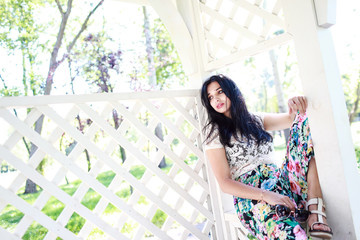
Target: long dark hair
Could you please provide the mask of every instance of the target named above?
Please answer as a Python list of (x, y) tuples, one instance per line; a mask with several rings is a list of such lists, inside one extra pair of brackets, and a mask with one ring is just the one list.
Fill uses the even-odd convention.
[[(208, 115), (208, 122), (203, 129), (210, 129), (205, 137), (205, 141), (210, 139), (216, 127), (219, 131), (220, 141), (222, 145), (231, 146), (230, 141), (231, 136), (234, 136), (237, 140), (241, 140), (237, 134), (240, 133), (241, 137), (245, 137), (247, 140), (254, 139), (257, 144), (265, 142), (272, 141), (272, 136), (263, 129), (261, 121), (258, 116), (251, 114), (248, 110), (243, 96), (234, 81), (227, 77), (221, 74), (219, 75), (213, 75), (203, 83), (201, 91), (201, 98), (203, 106), (206, 108)], [(230, 114), (231, 118), (226, 117), (225, 115), (214, 110), (210, 103), (207, 90), (209, 84), (216, 81), (218, 82), (224, 93), (231, 100)]]

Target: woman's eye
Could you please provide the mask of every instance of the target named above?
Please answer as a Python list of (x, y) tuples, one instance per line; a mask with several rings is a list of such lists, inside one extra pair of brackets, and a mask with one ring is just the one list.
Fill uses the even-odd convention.
[(221, 94), (223, 93), (223, 90), (219, 90), (218, 93)]
[(213, 97), (211, 96), (207, 99), (209, 99), (209, 101), (213, 99)]

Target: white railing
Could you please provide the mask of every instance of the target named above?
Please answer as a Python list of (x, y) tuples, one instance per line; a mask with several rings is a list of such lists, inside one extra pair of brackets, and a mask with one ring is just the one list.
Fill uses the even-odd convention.
[[(214, 190), (209, 186), (205, 161), (201, 146), (200, 104), (197, 90), (180, 91), (53, 96), (19, 97), (5, 97), (0, 99), (0, 115), (3, 139), (0, 146), (0, 159), (16, 169), (15, 176), (10, 180), (3, 175), (0, 184), (0, 214), (5, 214), (10, 209), (25, 215), (16, 223), (11, 225), (1, 224), (0, 235), (10, 239), (23, 238), (37, 224), (42, 225), (44, 239), (55, 239), (59, 237), (63, 239), (143, 239), (147, 237), (154, 237), (160, 239), (186, 239), (190, 237), (205, 239), (214, 238), (220, 225), (215, 220), (213, 206), (218, 205), (210, 194)], [(22, 195), (27, 178), (33, 180), (41, 189), (31, 202)], [(58, 214), (54, 218), (45, 210), (49, 204), (61, 206)], [(34, 123), (44, 115), (43, 129), (40, 135), (34, 131)], [(30, 157), (23, 141), (37, 145), (37, 151)], [(49, 162), (44, 174), (40, 174), (37, 167), (44, 158)], [(70, 227), (70, 221), (82, 221), (75, 230)], [(124, 150), (127, 159), (123, 162), (120, 156), (120, 145)], [(163, 140), (154, 133), (157, 126), (162, 130)], [(117, 113), (119, 126), (114, 128), (113, 113)], [(164, 168), (158, 168), (159, 163), (165, 158), (168, 166)], [(85, 202), (94, 197), (96, 202), (91, 206)], [(65, 187), (73, 185), (73, 192), (66, 192)], [(87, 158), (91, 164), (91, 170), (87, 169)], [(79, 119), (83, 121), (83, 126), (79, 129)], [(107, 184), (101, 181), (106, 176)], [(156, 223), (157, 218), (163, 219)]]

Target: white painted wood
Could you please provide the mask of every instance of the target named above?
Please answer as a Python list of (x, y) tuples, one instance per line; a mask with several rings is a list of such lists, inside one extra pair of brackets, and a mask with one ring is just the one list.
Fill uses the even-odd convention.
[(197, 71), (196, 64), (196, 58), (194, 54), (194, 48), (191, 36), (187, 27), (182, 17), (179, 13), (172, 1), (154, 0), (148, 0), (151, 5), (160, 17), (162, 21), (166, 27), (171, 37), (172, 41), (176, 47), (184, 69), (185, 73), (190, 75), (195, 73)]
[(238, 24), (231, 19), (228, 18), (215, 11), (204, 4), (200, 4), (200, 10), (206, 13), (212, 17), (213, 19), (217, 19), (224, 24), (231, 27), (232, 28), (237, 31), (241, 35), (254, 41), (258, 41), (263, 40), (262, 38), (254, 33), (248, 29)]
[[(277, 0), (277, 1), (274, 6), (272, 12), (273, 14), (278, 15), (280, 11), (282, 8), (282, 4), (281, 0)], [(285, 22), (283, 19), (284, 23), (284, 28), (285, 26)]]
[(195, 50), (197, 59), (197, 62), (199, 62), (199, 73), (191, 79), (192, 81), (198, 83), (196, 84), (192, 84), (194, 85), (199, 89), (201, 85), (203, 79), (205, 75), (206, 75), (210, 74), (206, 72), (205, 68), (205, 64), (208, 60), (208, 56), (209, 54), (205, 44), (206, 43), (205, 39), (205, 35), (201, 16), (200, 5), (200, 1), (187, 0), (187, 1), (191, 1), (191, 8), (189, 8), (189, 11), (192, 11), (194, 18), (193, 16), (194, 29), (192, 33), (192, 34), (194, 41)]
[(266, 51), (279, 45), (281, 45), (291, 40), (292, 40), (292, 36), (287, 33), (285, 33), (278, 36), (268, 40), (261, 42), (260, 42), (255, 45), (242, 50), (242, 51), (237, 52), (229, 55), (218, 60), (215, 60), (206, 64), (206, 67), (207, 71), (214, 71), (221, 68), (233, 63), (237, 62), (246, 58), (260, 53)]
[(10, 233), (6, 230), (1, 227), (0, 228), (0, 235), (3, 239), (10, 240), (19, 240), (22, 238), (15, 236), (16, 235)]
[(63, 95), (29, 96), (7, 97), (0, 97), (0, 107), (30, 107), (48, 105), (55, 104), (78, 103), (93, 102), (91, 103), (99, 102), (103, 102), (108, 101), (108, 102), (124, 100), (149, 99), (161, 99), (168, 98), (189, 97), (193, 97), (197, 95), (199, 90), (197, 89), (191, 89), (187, 90), (183, 90), (177, 91), (173, 90), (165, 91), (134, 92), (114, 93), (98, 93), (90, 94), (68, 95)]
[[(0, 110), (0, 114), (6, 120), (13, 123), (17, 128), (21, 132), (25, 135), (40, 148), (48, 150), (51, 155), (71, 171), (75, 173), (78, 177), (89, 184), (97, 192), (110, 200), (112, 204), (126, 212), (138, 222), (145, 226), (156, 235), (164, 239), (169, 239), (169, 237), (135, 211), (128, 207), (126, 203), (125, 203), (95, 179), (82, 170), (69, 159), (51, 145), (41, 138), (16, 118), (17, 117), (7, 115), (3, 110)], [(60, 200), (67, 203), (67, 205), (71, 206), (84, 216), (87, 219), (94, 222), (97, 226), (115, 238), (121, 234), (96, 216), (88, 209), (79, 203), (74, 201), (71, 197), (62, 191), (57, 191), (57, 187), (45, 180), (39, 173), (25, 165), (18, 164), (17, 159), (12, 157), (12, 163), (18, 169), (28, 173), (32, 173), (32, 179), (42, 187)], [(42, 111), (47, 112), (47, 116), (51, 115), (55, 115), (55, 120), (60, 121), (60, 125), (63, 127), (69, 124), (65, 121), (62, 121), (56, 114), (55, 112), (50, 111), (46, 111), (46, 108), (42, 107)], [(91, 144), (86, 148), (93, 150), (98, 151), (96, 146)], [(72, 135), (78, 135), (77, 130), (67, 129), (67, 132), (72, 132)], [(89, 141), (85, 136), (81, 135), (82, 143), (85, 143)], [(99, 156), (104, 155), (100, 150)], [(105, 155), (102, 159), (109, 159)], [(111, 161), (109, 166), (113, 165)]]
[[(45, 180), (44, 177), (35, 170), (28, 166), (23, 164), (20, 160), (7, 150), (0, 146), (0, 149), (3, 151), (4, 155), (0, 157), (5, 158), (14, 166), (19, 170), (26, 173), (27, 177), (31, 179), (35, 182), (46, 191), (64, 203), (68, 206), (72, 206), (73, 210), (77, 212), (88, 220), (95, 222), (98, 227), (102, 229), (107, 233), (113, 236), (122, 236), (122, 234), (114, 229), (101, 219), (94, 215), (90, 210), (83, 206), (80, 202), (76, 202), (73, 198), (61, 190), (59, 190), (57, 186), (52, 183)], [(98, 185), (101, 183), (95, 183), (96, 179), (92, 185)], [(34, 214), (28, 214), (27, 209), (26, 211), (27, 214), (34, 217)], [(14, 199), (8, 202), (14, 203)], [(18, 206), (16, 207), (20, 208), (24, 212), (25, 210)], [(42, 143), (37, 146), (41, 147)], [(23, 126), (18, 126), (23, 129)], [(37, 143), (37, 140), (33, 141)], [(57, 230), (56, 232), (61, 231)], [(40, 223), (42, 224), (42, 220)], [(124, 235), (125, 239), (127, 239)]]
[[(132, 175), (117, 165), (110, 157), (106, 155), (91, 142), (71, 126), (56, 115), (56, 113), (49, 109), (44, 107), (37, 107), (60, 126), (81, 144), (85, 145), (87, 149), (97, 155), (98, 157), (119, 174), (120, 174), (133, 186), (139, 190), (152, 201), (158, 204), (160, 208), (170, 215), (171, 215), (180, 223), (185, 226), (201, 239), (202, 234), (185, 220), (182, 216), (179, 216), (176, 212), (144, 186)], [(172, 184), (172, 188), (193, 205), (198, 207), (198, 209), (208, 217), (211, 218), (211, 214), (202, 206), (187, 194), (176, 184), (168, 183), (170, 181), (166, 175), (156, 166), (152, 164), (147, 159), (140, 151), (128, 143), (124, 144), (124, 139), (120, 136), (116, 134), (114, 129), (108, 125), (108, 123), (103, 120), (91, 109), (84, 104), (80, 104), (82, 110), (90, 116), (94, 122), (93, 123), (99, 124), (99, 126), (115, 139), (131, 153), (137, 156), (138, 159), (146, 166), (160, 177), (165, 183)], [(111, 194), (109, 190), (98, 183), (96, 184), (92, 181), (87, 183), (97, 192), (109, 197), (114, 198), (115, 196)], [(155, 227), (150, 223), (145, 224), (146, 219), (141, 216), (142, 224), (146, 225), (152, 232), (164, 238), (168, 238), (169, 237)], [(76, 174), (80, 177), (81, 170), (79, 168)], [(136, 214), (132, 211), (131, 218)], [(136, 220), (140, 219), (140, 214)], [(78, 167), (72, 166), (73, 169)]]
[(314, 0), (315, 7), (317, 20), (318, 26), (325, 28), (329, 28), (330, 27), (336, 23), (336, 0)]
[(198, 122), (193, 118), (195, 117), (191, 116), (189, 112), (181, 106), (181, 104), (174, 99), (168, 99), (168, 100), (172, 106), (174, 106), (177, 111), (181, 113), (183, 117), (185, 117), (188, 122), (200, 133), (200, 130)]
[[(109, 128), (106, 122), (96, 116), (96, 113), (92, 111), (89, 107), (85, 105), (81, 105), (82, 110), (88, 114), (96, 123), (100, 125), (102, 129), (106, 130), (107, 133), (115, 139), (118, 140), (120, 145), (125, 146), (127, 145), (127, 150), (130, 150), (130, 153), (137, 155), (139, 160), (146, 166), (151, 170), (166, 183), (168, 184), (190, 203), (194, 206), (207, 217), (211, 220), (212, 215), (202, 206), (197, 202), (175, 183), (155, 165), (148, 161), (146, 157), (136, 149), (132, 147), (127, 143), (126, 145), (121, 141), (122, 137), (115, 134), (113, 129)], [(112, 164), (109, 164), (112, 168), (118, 172), (121, 172), (123, 177), (127, 179), (133, 186), (140, 190), (154, 202), (158, 204), (162, 202), (159, 198), (155, 196), (145, 188), (141, 187), (132, 175), (120, 168), (116, 165)], [(156, 143), (160, 150), (167, 148), (154, 134), (150, 133), (146, 127), (136, 119), (131, 119), (133, 117), (130, 115), (127, 117), (125, 113), (126, 109), (122, 109), (123, 115), (130, 119), (134, 126), (142, 130), (143, 133), (149, 132), (145, 135), (148, 137), (155, 143)], [(177, 156), (171, 151), (165, 151), (168, 155), (175, 158)], [(122, 108), (120, 104), (113, 103), (118, 110)], [(160, 205), (162, 209), (167, 209), (167, 204), (162, 204), (164, 205)], [(190, 168), (185, 164), (181, 166), (185, 168)], [(189, 175), (195, 178), (195, 174), (191, 173)], [(199, 183), (201, 184), (203, 181), (200, 177)], [(172, 209), (169, 214), (171, 216)], [(100, 151), (98, 154), (101, 155)]]
[[(45, 227), (49, 230), (54, 232), (59, 236), (65, 239), (79, 239), (77, 236), (68, 230), (57, 224), (50, 218), (40, 211), (30, 205), (25, 201), (18, 197), (13, 193), (0, 186), (0, 195), (1, 195), (3, 199), (10, 203), (22, 212), (28, 215), (33, 217), (33, 219)], [(19, 236), (15, 235), (17, 237), (21, 237), (23, 236)]]
[(179, 13), (182, 17), (188, 29), (192, 39), (193, 45), (193, 51), (195, 58), (195, 63), (194, 68), (197, 70), (192, 74), (188, 75), (189, 81), (189, 88), (199, 89), (201, 83), (201, 79), (200, 75), (202, 74), (204, 66), (202, 58), (206, 55), (204, 51), (205, 47), (200, 39), (204, 38), (203, 32), (203, 28), (200, 26), (198, 21), (200, 17), (199, 12), (195, 10), (193, 5), (199, 5), (198, 1), (188, 0), (175, 0)]
[[(225, 226), (223, 207), (220, 197), (220, 191), (214, 176), (211, 171), (211, 168), (207, 160), (205, 160), (206, 171), (206, 176), (209, 187), (211, 199), (211, 209), (214, 216), (215, 222), (215, 232), (212, 232), (212, 236), (214, 240), (229, 239), (228, 233), (225, 232), (226, 227)], [(200, 118), (200, 124), (205, 127), (206, 118), (204, 109), (201, 104), (200, 96), (197, 96), (197, 113)], [(201, 131), (202, 139), (205, 139), (203, 135), (203, 131)]]
[(321, 28), (317, 26), (315, 11), (312, 0), (284, 0), (283, 4), (285, 16), (288, 26), (288, 30), (293, 36), (297, 54), (303, 90), (310, 103), (308, 113), (313, 139), (316, 156), (317, 167), (321, 186), (327, 207), (327, 215), (334, 232), (334, 239), (360, 239), (360, 207), (359, 203), (360, 195), (360, 177), (357, 170), (356, 161), (350, 130), (343, 92), (333, 44), (331, 34), (328, 29)]
[[(33, 220), (32, 216), (25, 215), (21, 220), (18, 225), (14, 233), (19, 236), (23, 236), (28, 228), (31, 224)], [(36, 168), (42, 159), (45, 157), (46, 153), (40, 150), (42, 149), (37, 149), (37, 150), (28, 161), (28, 165)], [(50, 197), (50, 195), (46, 192), (42, 192), (33, 205), (36, 209), (42, 209)], [(37, 119), (41, 116), (40, 112), (36, 110), (32, 110), (29, 114), (24, 122), (29, 126), (32, 126)], [(17, 191), (22, 183), (26, 180), (25, 176), (18, 176), (20, 181), (14, 181), (10, 187), (13, 191)], [(4, 145), (4, 146), (10, 149), (14, 146), (9, 143), (16, 138), (15, 137), (19, 140), (22, 136), (18, 132), (14, 132), (8, 140)], [(56, 128), (52, 133), (49, 138), (49, 142), (53, 143), (60, 137), (63, 132), (62, 131), (58, 132), (59, 128)], [(68, 112), (67, 118), (69, 119), (74, 117), (76, 113), (72, 110)]]
[[(158, 119), (168, 127), (170, 131), (174, 133), (178, 138), (192, 150), (195, 155), (201, 159), (203, 158), (203, 153), (196, 147), (194, 145), (178, 128), (174, 127), (174, 126), (170, 120), (166, 118), (163, 114), (159, 112), (159, 110), (154, 107), (148, 100), (143, 100), (144, 105), (152, 112), (153, 112)], [(198, 182), (203, 185), (203, 180), (201, 180), (200, 181), (201, 177)], [(197, 179), (197, 178), (198, 177), (194, 176), (193, 177)], [(185, 165), (184, 168), (186, 168)], [(206, 188), (205, 185), (204, 188)]]
[(115, 1), (129, 3), (140, 5), (150, 5), (149, 0), (113, 0), (111, 1)]
[(244, 0), (231, 0), (234, 4), (245, 9), (246, 9), (253, 14), (257, 15), (263, 19), (265, 20), (265, 21), (278, 26), (282, 28), (284, 27), (284, 22), (282, 19), (275, 15), (266, 11), (258, 6), (252, 4), (248, 1)]
[(217, 53), (219, 49), (223, 49), (228, 52), (231, 52), (233, 48), (233, 47), (223, 41), (223, 39), (217, 37), (210, 32), (206, 32), (206, 36), (207, 40), (213, 44), (213, 49), (211, 55), (215, 57), (217, 56)]

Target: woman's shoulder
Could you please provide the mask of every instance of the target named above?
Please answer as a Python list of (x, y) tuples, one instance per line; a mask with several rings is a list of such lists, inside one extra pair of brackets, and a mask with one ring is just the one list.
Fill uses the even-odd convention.
[(267, 113), (261, 112), (252, 112), (252, 114), (256, 117), (258, 117), (261, 121), (263, 125), (264, 123), (264, 118), (266, 114)]
[(204, 139), (205, 137), (204, 145), (205, 151), (206, 149), (223, 148), (223, 146), (220, 141), (219, 130), (217, 123), (212, 125), (209, 125), (205, 126), (204, 131)]

